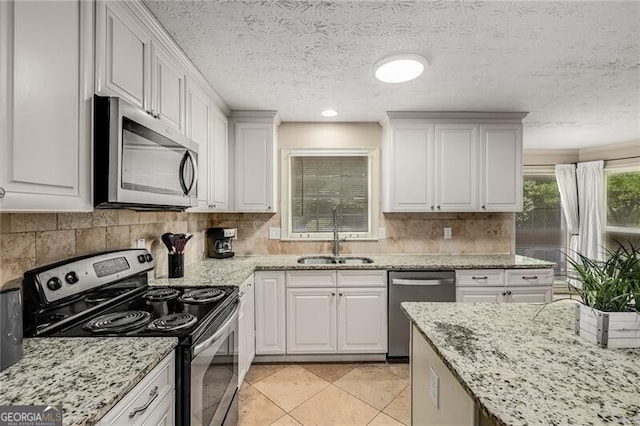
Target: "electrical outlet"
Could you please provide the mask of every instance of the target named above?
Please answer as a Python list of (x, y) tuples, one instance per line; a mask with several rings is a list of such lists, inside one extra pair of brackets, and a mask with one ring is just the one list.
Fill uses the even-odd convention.
[(444, 239), (451, 239), (452, 237), (452, 228), (450, 227), (444, 227)]
[(436, 409), (439, 409), (439, 377), (435, 371), (431, 366), (430, 369), (430, 394), (431, 398), (435, 405)]
[(381, 239), (385, 239), (386, 237), (386, 228), (384, 227), (379, 227), (379, 233), (378, 238)]
[(281, 235), (281, 229), (278, 227), (270, 227), (269, 230), (269, 239), (280, 239)]
[(145, 239), (143, 238), (141, 238), (136, 240), (136, 248), (145, 248)]

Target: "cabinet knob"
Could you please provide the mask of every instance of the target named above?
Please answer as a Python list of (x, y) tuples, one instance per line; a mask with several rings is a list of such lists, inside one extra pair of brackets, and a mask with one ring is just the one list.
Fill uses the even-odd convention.
[(339, 296), (343, 296), (343, 293), (339, 293)]
[(441, 207), (439, 204), (437, 207), (437, 210), (440, 210), (441, 208)]
[(504, 290), (502, 293), (501, 291), (501, 295), (504, 296), (507, 294)]
[(6, 193), (4, 188), (0, 187), (0, 198), (4, 198), (5, 194)]
[(332, 291), (331, 296), (335, 296), (335, 292), (334, 294)]
[(430, 208), (433, 212), (434, 209), (434, 206), (432, 205), (431, 204)]
[(487, 206), (483, 205), (481, 207), (483, 210), (487, 208), (485, 207)]
[(511, 290), (508, 290), (507, 293), (507, 295), (511, 295), (512, 294)]
[(267, 209), (270, 210), (271, 210), (271, 206), (268, 206)]

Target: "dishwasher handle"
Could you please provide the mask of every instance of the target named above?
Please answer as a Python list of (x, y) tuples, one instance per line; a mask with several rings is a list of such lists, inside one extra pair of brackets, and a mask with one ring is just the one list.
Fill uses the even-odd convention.
[(450, 285), (454, 285), (454, 278), (448, 279), (431, 278), (419, 279), (408, 279), (392, 278), (392, 285), (413, 286), (429, 286)]

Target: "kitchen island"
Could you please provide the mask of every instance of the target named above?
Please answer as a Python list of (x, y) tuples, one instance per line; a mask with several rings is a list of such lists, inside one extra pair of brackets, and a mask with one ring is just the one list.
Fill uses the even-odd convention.
[(640, 350), (622, 350), (602, 349), (574, 334), (574, 303), (558, 303), (549, 305), (540, 311), (541, 304), (402, 303), (403, 308), (412, 322), (412, 424), (549, 425), (640, 425)]
[(173, 351), (178, 342), (176, 338), (118, 338), (29, 338), (24, 340), (24, 355), (22, 359), (10, 367), (0, 372), (0, 405), (62, 405), (64, 425), (93, 425), (112, 408), (169, 354)]

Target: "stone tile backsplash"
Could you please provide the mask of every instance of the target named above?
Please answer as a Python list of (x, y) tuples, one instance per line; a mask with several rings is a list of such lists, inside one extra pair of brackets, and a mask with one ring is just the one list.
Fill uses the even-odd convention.
[[(166, 249), (159, 238), (164, 232), (183, 233), (190, 232), (194, 234), (185, 251), (186, 263), (192, 263), (204, 257), (206, 248), (205, 236), (207, 228), (213, 226), (238, 227), (238, 237), (233, 246), (236, 254), (331, 254), (332, 246), (331, 241), (310, 241), (306, 242), (269, 240), (269, 227), (280, 227), (280, 214), (138, 212), (127, 210), (97, 210), (90, 213), (0, 213), (0, 288), (18, 286), (24, 271), (70, 257), (110, 250), (134, 247), (137, 239), (144, 238), (148, 248), (157, 260), (156, 276), (165, 275), (167, 270)], [(380, 225), (386, 228), (386, 239), (374, 241), (347, 241), (341, 243), (341, 253), (346, 254), (415, 253), (513, 253), (515, 249), (515, 215), (511, 213), (396, 213), (380, 215)], [(452, 227), (453, 239), (443, 239), (443, 229), (446, 225)]]

